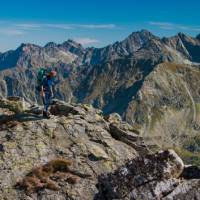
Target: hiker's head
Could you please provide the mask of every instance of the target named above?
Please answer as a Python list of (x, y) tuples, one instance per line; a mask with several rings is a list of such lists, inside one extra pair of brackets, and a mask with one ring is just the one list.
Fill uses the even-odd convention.
[(57, 74), (58, 73), (54, 70), (52, 70), (49, 74), (50, 77), (55, 77)]

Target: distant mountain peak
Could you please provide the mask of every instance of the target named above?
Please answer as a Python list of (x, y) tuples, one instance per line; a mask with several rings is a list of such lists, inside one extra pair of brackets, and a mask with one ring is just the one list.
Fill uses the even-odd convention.
[(42, 48), (39, 46), (34, 44), (28, 43), (22, 43), (17, 49), (17, 51), (25, 51), (36, 48)]
[(145, 34), (149, 34), (153, 35), (149, 30), (145, 29), (141, 29), (140, 31), (137, 31), (144, 34), (145, 32)]
[(132, 53), (136, 51), (142, 47), (145, 43), (152, 39), (159, 39), (157, 40), (161, 39), (157, 37), (147, 30), (143, 29), (140, 31), (134, 32), (129, 35), (126, 39), (121, 42), (122, 46), (128, 50), (128, 51)]
[(178, 37), (182, 39), (183, 40), (189, 39), (192, 38), (184, 33), (180, 32), (178, 33)]
[(132, 36), (138, 35), (145, 36), (154, 36), (155, 37), (151, 32), (145, 29), (142, 29), (142, 30), (134, 32), (133, 31), (129, 37)]
[(58, 45), (54, 42), (50, 42), (48, 43), (43, 47), (46, 48), (52, 48), (57, 46)]
[[(105, 47), (99, 48), (84, 48), (82, 45), (71, 39), (59, 44), (52, 42), (47, 43), (45, 46), (40, 46), (29, 43), (22, 43), (16, 50), (10, 51), (5, 52), (0, 54), (0, 67), (4, 69), (6, 68), (18, 66), (20, 60), (20, 65), (27, 66), (33, 66), (44, 65), (44, 63), (51, 62), (65, 61), (65, 63), (71, 63), (72, 61), (78, 65), (86, 64), (100, 64), (111, 60), (115, 60), (119, 58), (123, 58), (129, 56), (135, 57), (137, 58), (146, 57), (146, 53), (161, 55), (160, 57), (167, 57), (169, 54), (172, 59), (170, 59), (178, 62), (181, 60), (187, 59), (193, 62), (200, 62), (199, 57), (199, 46), (200, 34), (195, 38), (188, 36), (183, 33), (179, 33), (175, 36), (168, 38), (160, 38), (156, 36), (146, 29), (141, 30), (136, 32), (131, 33), (128, 37), (121, 41), (116, 42)], [(183, 56), (183, 59), (180, 57)]]
[(30, 43), (23, 43), (19, 46), (22, 47), (32, 47), (34, 46), (37, 47), (35, 46), (40, 47), (38, 45)]
[(68, 45), (78, 48), (82, 48), (82, 45), (71, 39), (69, 39), (63, 43), (62, 42), (62, 46), (70, 46)]

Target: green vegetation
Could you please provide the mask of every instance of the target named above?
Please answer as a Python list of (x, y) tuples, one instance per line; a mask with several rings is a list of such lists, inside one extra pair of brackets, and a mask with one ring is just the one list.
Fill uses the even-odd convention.
[(183, 145), (183, 148), (190, 152), (195, 153), (200, 153), (200, 138), (199, 136), (195, 136), (195, 137), (190, 138), (185, 141)]
[(157, 121), (160, 121), (162, 119), (163, 113), (161, 110), (162, 109), (156, 108), (154, 108), (152, 112), (153, 113), (151, 119), (150, 130), (152, 131)]
[(196, 106), (197, 113), (200, 113), (200, 103), (197, 103), (195, 104)]
[(200, 152), (191, 152), (183, 148), (179, 148), (177, 147), (174, 149), (178, 155), (182, 158), (185, 164), (190, 164), (198, 166), (200, 166)]

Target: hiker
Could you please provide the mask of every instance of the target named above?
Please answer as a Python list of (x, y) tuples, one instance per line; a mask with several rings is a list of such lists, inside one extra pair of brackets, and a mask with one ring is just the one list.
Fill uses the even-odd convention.
[(47, 118), (50, 118), (50, 114), (48, 110), (51, 103), (52, 103), (52, 99), (54, 96), (53, 90), (54, 80), (55, 76), (56, 78), (57, 72), (53, 70), (52, 70), (46, 75), (45, 75), (42, 81), (41, 88), (41, 95), (43, 99), (44, 108), (43, 112), (43, 116)]

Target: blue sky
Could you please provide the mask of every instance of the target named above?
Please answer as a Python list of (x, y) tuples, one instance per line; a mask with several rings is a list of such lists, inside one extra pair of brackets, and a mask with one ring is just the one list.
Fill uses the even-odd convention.
[(179, 32), (183, 32), (190, 35), (195, 36), (200, 33), (200, 14), (199, 12), (200, 4), (199, 0), (132, 0), (65, 0), (10, 0), (4, 1), (2, 0), (0, 6), (0, 51), (5, 51), (9, 49), (14, 49), (22, 43), (28, 42), (43, 45), (50, 41), (60, 43), (70, 38), (75, 40), (81, 43), (85, 46), (92, 46), (101, 47), (119, 40), (121, 40), (128, 36), (131, 32), (143, 29), (147, 29), (159, 36), (170, 36)]

